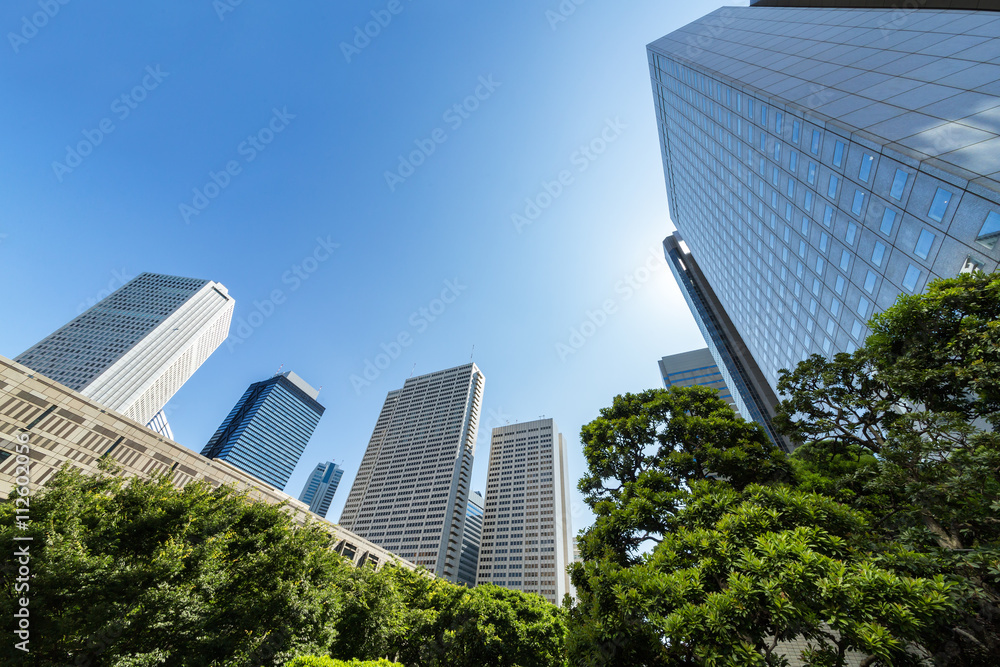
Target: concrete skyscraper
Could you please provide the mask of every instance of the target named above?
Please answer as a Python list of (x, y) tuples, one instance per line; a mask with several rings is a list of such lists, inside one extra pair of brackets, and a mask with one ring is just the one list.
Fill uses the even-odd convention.
[(459, 367), (407, 379), (402, 388), (388, 393), (339, 522), (343, 526), (382, 547), (429, 569), (436, 575), (453, 582), (458, 580), (471, 473), (485, 381), (482, 373), (473, 362)]
[(565, 441), (552, 418), (496, 427), (492, 432), (482, 539), (477, 583), (489, 583), (541, 595), (554, 604), (560, 604), (564, 594), (572, 591), (566, 567), (572, 562), (574, 546), (569, 496), (570, 490)]
[(148, 424), (192, 374), (227, 337), (235, 303), (223, 285), (212, 281), (148, 273), (143, 273), (17, 357), (16, 361), (142, 424)]
[(322, 517), (326, 516), (343, 474), (344, 470), (333, 462), (319, 463), (308, 479), (299, 498), (302, 502), (308, 504), (310, 511)]
[(317, 400), (319, 392), (292, 371), (250, 385), (202, 451), (201, 455), (211, 459), (221, 459), (281, 490), (297, 464), (325, 409)]
[(469, 497), (460, 558), (458, 582), (470, 587), (475, 586), (479, 555), (481, 544), (484, 510), (484, 499), (480, 491), (475, 491)]
[[(1000, 258), (1000, 128), (996, 121), (1000, 99), (1000, 66), (985, 63), (1000, 53), (1000, 12), (953, 9), (982, 3), (949, 2), (950, 9), (891, 9), (888, 2), (770, 0), (716, 11), (649, 45), (648, 54), (671, 217), (686, 248), (675, 237), (666, 253), (692, 308), (700, 320), (692, 294), (706, 296), (704, 312), (728, 319), (732, 352), (742, 345), (760, 370), (743, 367), (749, 379), (756, 373), (773, 392), (781, 368), (791, 368), (805, 356), (853, 350), (866, 339), (868, 318), (892, 305), (899, 294), (919, 293), (930, 280), (978, 268), (992, 272)], [(724, 375), (734, 367), (716, 353), (725, 346), (705, 336)], [(735, 396), (744, 392), (725, 378)], [(689, 279), (694, 273), (704, 281), (699, 286)]]

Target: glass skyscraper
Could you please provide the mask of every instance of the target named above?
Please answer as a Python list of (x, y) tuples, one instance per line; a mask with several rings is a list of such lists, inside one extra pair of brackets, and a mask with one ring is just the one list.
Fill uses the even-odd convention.
[[(182, 385), (227, 337), (235, 302), (222, 284), (211, 281), (150, 273), (142, 273), (50, 335), (18, 356), (14, 360), (142, 424), (149, 424)], [(157, 421), (151, 428), (162, 425)]]
[(470, 479), (485, 381), (483, 374), (473, 362), (459, 367), (407, 379), (402, 389), (388, 392), (339, 522), (342, 526), (403, 558), (425, 567), (438, 576), (457, 583), (469, 494)]
[(283, 489), (315, 429), (325, 409), (317, 400), (319, 393), (292, 371), (250, 385), (200, 454), (206, 457), (223, 460), (279, 489)]
[(731, 405), (735, 406), (735, 402), (726, 384), (723, 375), (707, 347), (699, 349), (665, 356), (659, 360), (658, 364), (665, 388), (703, 386), (718, 391), (720, 397)]
[(309, 505), (310, 511), (325, 518), (344, 472), (345, 471), (333, 462), (319, 463), (308, 479), (299, 498), (303, 502)]
[(484, 511), (484, 498), (478, 490), (469, 495), (459, 566), (458, 583), (471, 587), (475, 585), (482, 534)]
[(868, 335), (867, 319), (893, 304), (900, 293), (919, 293), (929, 280), (975, 269), (993, 271), (1000, 255), (1000, 124), (1000, 12), (946, 9), (835, 8), (836, 2), (776, 0), (720, 9), (649, 45), (648, 54), (671, 217), (690, 252), (676, 251), (681, 266), (692, 257), (767, 385), (774, 389), (780, 368), (792, 368), (804, 356), (854, 350)]

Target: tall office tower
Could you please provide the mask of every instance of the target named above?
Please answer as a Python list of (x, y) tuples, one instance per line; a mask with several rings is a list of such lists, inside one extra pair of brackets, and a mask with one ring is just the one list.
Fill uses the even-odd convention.
[(171, 440), (174, 439), (167, 417), (163, 410), (159, 410), (145, 426), (151, 430)]
[(286, 372), (250, 385), (200, 454), (208, 458), (224, 460), (280, 490), (284, 487), (315, 429), (325, 409), (317, 400), (319, 392), (293, 372)]
[(458, 581), (460, 560), (471, 473), (485, 380), (483, 374), (473, 362), (462, 366), (408, 379), (402, 388), (388, 393), (341, 516), (341, 525), (393, 553), (426, 567), (436, 575), (453, 582)]
[(481, 544), (484, 509), (484, 499), (481, 492), (475, 491), (469, 497), (467, 508), (461, 553), (460, 557), (458, 582), (469, 587), (475, 586), (479, 555)]
[(678, 387), (704, 386), (718, 391), (720, 397), (736, 409), (735, 403), (718, 366), (707, 347), (699, 349), (667, 356), (660, 359), (658, 363), (665, 388)]
[(740, 415), (761, 425), (773, 443), (786, 451), (791, 451), (791, 445), (772, 425), (778, 400), (776, 395), (723, 307), (693, 257), (680, 245), (678, 234), (666, 238), (663, 243), (667, 262), (696, 322), (708, 345), (708, 349), (730, 391), (731, 399)]
[(494, 428), (492, 432), (482, 541), (477, 583), (491, 583), (513, 589), (536, 593), (559, 605), (564, 594), (572, 591), (566, 567), (572, 562), (574, 545), (569, 502), (570, 491), (565, 440), (552, 419), (542, 419)]
[(308, 504), (310, 511), (322, 517), (326, 515), (344, 472), (344, 470), (332, 462), (318, 464), (308, 479), (299, 498), (302, 502)]
[(697, 266), (715, 305), (726, 315), (773, 390), (781, 368), (791, 368), (807, 355), (851, 351), (866, 339), (868, 318), (892, 305), (899, 294), (919, 293), (934, 277), (949, 277), (976, 267), (992, 272), (1000, 258), (1000, 131), (995, 120), (1000, 104), (1000, 68), (984, 63), (1000, 52), (1000, 12), (953, 9), (984, 3), (959, 0), (947, 3), (950, 9), (894, 9), (880, 0), (866, 1), (864, 9), (833, 6), (855, 4), (838, 0), (770, 0), (749, 7), (724, 7), (648, 45), (648, 53), (671, 216), (691, 254), (677, 252), (672, 268)]
[(227, 337), (235, 303), (222, 284), (211, 281), (148, 273), (143, 273), (17, 357), (16, 361), (142, 424), (148, 424), (191, 375)]

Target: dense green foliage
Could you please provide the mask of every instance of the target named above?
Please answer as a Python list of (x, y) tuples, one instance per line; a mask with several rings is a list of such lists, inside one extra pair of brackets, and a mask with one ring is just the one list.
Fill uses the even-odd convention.
[[(253, 502), (229, 488), (192, 484), (179, 491), (166, 478), (125, 480), (110, 474), (90, 478), (67, 468), (31, 501), (30, 545), (32, 578), (29, 591), (13, 595), (14, 574), (7, 559), (1, 580), (0, 615), (11, 619), (19, 596), (30, 597), (30, 653), (24, 653), (6, 642), (0, 647), (0, 665), (173, 666), (279, 666), (298, 656), (334, 656), (343, 660), (388, 658), (409, 666), (470, 665), (495, 667), (560, 664), (563, 649), (565, 612), (536, 596), (484, 585), (471, 590), (400, 567), (355, 568), (332, 550), (332, 535), (316, 526), (300, 527), (279, 507)], [(0, 548), (10, 555), (24, 532), (15, 529), (13, 501), (0, 502)]]
[(287, 663), (284, 667), (403, 667), (398, 663), (382, 659), (374, 661), (366, 661), (354, 659), (344, 661), (331, 658), (327, 656), (301, 656)]
[(772, 449), (760, 429), (739, 419), (712, 393), (702, 389), (658, 390), (620, 396), (582, 431), (589, 471), (579, 485), (598, 520), (581, 538), (582, 562), (570, 568), (580, 601), (571, 611), (567, 648), (571, 665), (780, 665), (800, 652), (783, 643), (793, 639), (809, 645), (800, 657), (809, 665), (845, 665), (850, 651), (865, 665), (1000, 665), (1000, 440), (991, 427), (1000, 426), (1000, 277), (978, 274), (934, 282), (923, 296), (906, 296), (872, 321), (873, 334), (860, 350), (828, 360), (815, 355), (782, 376), (779, 388), (786, 396), (775, 424), (801, 447), (787, 459)]

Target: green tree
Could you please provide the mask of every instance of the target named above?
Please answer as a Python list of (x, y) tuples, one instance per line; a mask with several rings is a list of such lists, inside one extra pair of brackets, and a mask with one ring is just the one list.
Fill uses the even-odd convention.
[(869, 514), (876, 540), (890, 553), (899, 546), (925, 554), (920, 558), (887, 558), (914, 573), (946, 574), (963, 614), (957, 622), (926, 639), (948, 664), (983, 664), (1000, 660), (1000, 520), (996, 519), (1000, 504), (1000, 366), (1000, 275), (976, 274), (932, 282), (924, 295), (902, 296), (894, 306), (871, 320), (872, 334), (860, 349), (825, 359), (817, 355), (800, 363), (795, 370), (782, 372), (778, 388), (786, 397), (774, 422), (786, 435), (803, 444), (793, 458), (797, 478), (804, 487), (816, 489)]
[[(871, 664), (904, 665), (920, 652), (920, 635), (953, 609), (950, 586), (942, 579), (903, 576), (866, 552), (868, 525), (865, 515), (825, 496), (788, 487), (787, 459), (769, 443), (759, 427), (742, 421), (708, 389), (671, 389), (620, 397), (582, 432), (590, 471), (579, 484), (598, 514), (596, 524), (582, 536), (584, 561), (570, 569), (580, 602), (571, 611), (567, 648), (571, 663), (585, 665), (782, 665), (785, 661), (783, 641), (795, 639), (810, 641), (809, 665), (843, 665), (848, 651), (861, 651)], [(601, 547), (610, 535), (614, 547)]]
[[(46, 489), (31, 499), (31, 571), (30, 590), (31, 630), (30, 653), (23, 653), (6, 642), (0, 650), (0, 663), (18, 665), (280, 665), (296, 654), (325, 651), (332, 638), (332, 622), (341, 603), (338, 583), (351, 567), (329, 548), (331, 535), (317, 528), (296, 528), (288, 515), (278, 507), (252, 502), (228, 487), (213, 490), (197, 482), (178, 491), (167, 478), (125, 480), (111, 475), (89, 477), (67, 468), (57, 474)], [(14, 542), (13, 501), (0, 502), (0, 547), (8, 554), (24, 542)], [(13, 573), (3, 572), (0, 613), (11, 619), (14, 609)]]
[(740, 420), (714, 390), (705, 388), (673, 389), (668, 391), (658, 389), (615, 397), (612, 407), (602, 409), (599, 418), (584, 426), (581, 433), (588, 470), (578, 484), (598, 520), (581, 542), (581, 553), (590, 559), (606, 553), (621, 565), (638, 562), (640, 550), (660, 541), (685, 501), (689, 483), (719, 476), (738, 489), (754, 481), (789, 479), (790, 472), (785, 455), (772, 444), (759, 424)]

